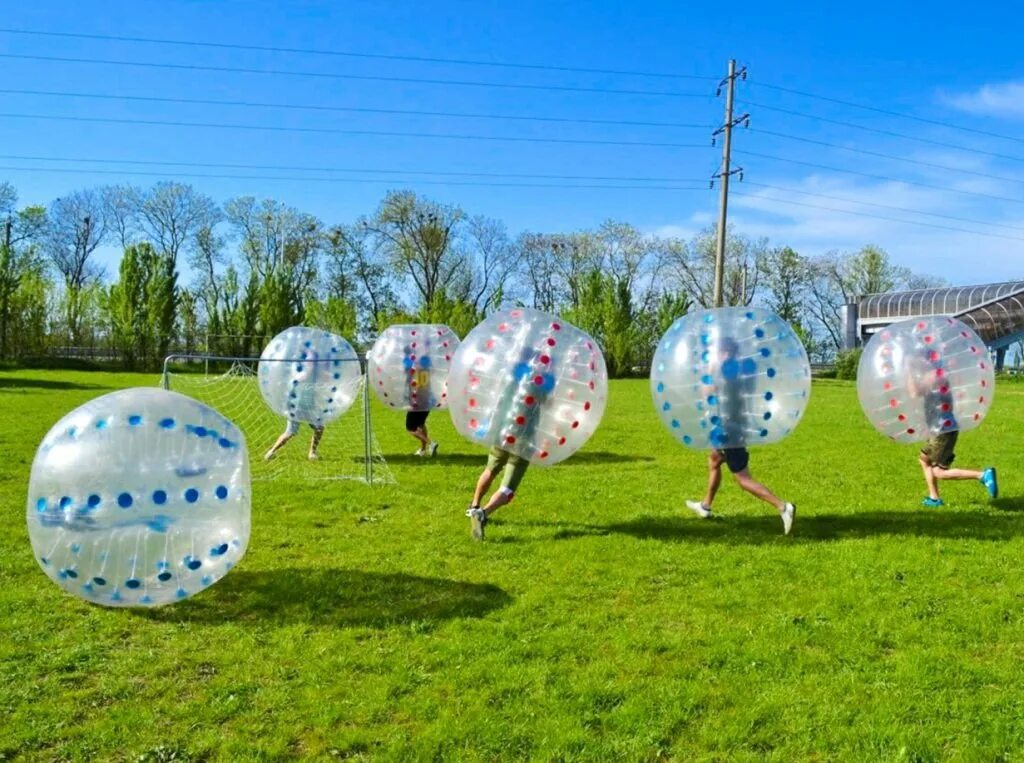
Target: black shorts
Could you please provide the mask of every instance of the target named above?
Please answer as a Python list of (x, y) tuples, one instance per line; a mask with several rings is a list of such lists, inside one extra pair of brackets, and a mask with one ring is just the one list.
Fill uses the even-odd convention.
[(428, 411), (409, 411), (406, 415), (406, 430), (409, 432), (413, 432), (424, 427), (430, 412)]
[(730, 448), (717, 451), (724, 459), (729, 471), (734, 474), (747, 468), (749, 463), (749, 451), (745, 448)]

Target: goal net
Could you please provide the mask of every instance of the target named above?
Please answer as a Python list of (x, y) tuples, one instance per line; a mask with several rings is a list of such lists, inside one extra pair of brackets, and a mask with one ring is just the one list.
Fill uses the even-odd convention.
[(165, 359), (161, 383), (163, 387), (186, 395), (210, 406), (236, 424), (245, 434), (250, 456), (251, 473), (254, 480), (270, 480), (282, 477), (310, 480), (327, 479), (350, 479), (372, 484), (394, 484), (395, 480), (382, 454), (371, 425), (370, 402), (364, 375), (359, 384), (355, 400), (347, 411), (324, 427), (315, 461), (308, 457), (314, 431), (307, 423), (300, 424), (297, 434), (268, 460), (264, 457), (288, 426), (288, 419), (274, 412), (262, 398), (257, 373), (259, 358), (228, 357), (205, 355), (172, 355)]

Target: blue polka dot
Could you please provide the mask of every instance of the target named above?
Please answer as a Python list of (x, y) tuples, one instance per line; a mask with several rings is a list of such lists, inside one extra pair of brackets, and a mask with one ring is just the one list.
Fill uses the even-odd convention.
[(80, 553), (81, 549), (81, 544), (77, 543), (74, 543), (69, 546), (70, 551), (74, 554)]
[(749, 311), (745, 313), (745, 317), (750, 320), (754, 319), (754, 313), (750, 311)]
[(722, 376), (727, 380), (732, 380), (737, 378), (740, 372), (740, 363), (734, 358), (729, 358), (722, 364), (721, 368)]
[(766, 373), (769, 378), (773, 378), (776, 374), (776, 370), (773, 368), (768, 368), (766, 372)]
[(664, 363), (659, 363), (658, 367), (658, 371), (660, 372), (664, 372), (665, 368), (665, 367)]
[(710, 356), (708, 351), (703, 351), (701, 354), (701, 358), (702, 362), (708, 362)]
[(760, 432), (760, 436), (763, 437), (767, 437), (768, 433), (768, 429), (761, 429)]
[(61, 510), (68, 508), (72, 503), (72, 499), (68, 496), (62, 496), (59, 501), (59, 506)]
[(707, 403), (710, 405), (717, 405), (718, 401), (718, 399), (716, 395), (709, 395), (707, 398)]
[(688, 445), (692, 443), (692, 437), (688, 435), (684, 435), (682, 439), (683, 443)]
[(195, 426), (194, 432), (198, 437), (202, 437), (206, 436), (207, 432), (206, 428), (202, 426)]
[(721, 417), (717, 415), (713, 415), (715, 416), (711, 416), (710, 420), (712, 424), (717, 425), (721, 423)]
[(701, 377), (701, 382), (706, 385), (709, 385), (713, 383), (713, 379), (711, 375), (706, 374)]
[(135, 578), (131, 578), (125, 581), (125, 586), (130, 589), (137, 589), (141, 587), (141, 581)]
[(701, 343), (706, 346), (710, 344), (710, 335), (706, 334), (701, 334), (700, 339)]
[(152, 497), (153, 502), (158, 505), (162, 505), (166, 502), (167, 498), (167, 494), (163, 489), (158, 489), (153, 492)]
[(165, 582), (169, 581), (172, 577), (172, 573), (166, 570), (159, 573), (157, 577), (161, 582)]
[(713, 322), (714, 318), (713, 314), (709, 313), (707, 313), (704, 317), (704, 322), (709, 324)]
[(100, 576), (96, 576), (91, 580), (95, 585), (102, 586), (106, 586), (106, 579)]
[(769, 401), (773, 399), (773, 393), (770, 391), (766, 391), (764, 395), (764, 400)]
[(78, 572), (72, 569), (67, 569), (66, 571), (65, 569), (66, 576), (70, 578), (75, 579), (78, 577)]
[(429, 369), (431, 366), (431, 360), (429, 356), (424, 356), (420, 358), (420, 364), (421, 368), (425, 369)]
[(96, 422), (95, 427), (98, 429), (102, 429), (106, 428), (107, 424), (107, 420), (103, 419), (101, 419)]
[(303, 365), (301, 364), (296, 364), (295, 368), (296, 372), (301, 372), (303, 369)]
[(128, 423), (132, 426), (138, 426), (142, 424), (142, 415), (135, 414), (128, 417)]
[(67, 436), (72, 438), (76, 435), (77, 431), (76, 427), (72, 426), (73, 427), (69, 427), (66, 431)]
[(201, 585), (208, 586), (212, 584), (213, 580), (212, 576), (206, 575), (201, 578)]
[(334, 402), (333, 398), (328, 398), (327, 401), (328, 404), (332, 404)]
[(311, 348), (312, 344), (312, 342), (310, 341), (306, 341), (303, 345), (307, 348)]
[(334, 373), (333, 376), (334, 379), (337, 380), (341, 378), (341, 377), (340, 373)]
[(308, 355), (305, 351), (301, 355), (301, 359), (305, 360), (306, 358), (307, 360)]
[(679, 428), (680, 426), (680, 422), (676, 419), (672, 419), (671, 424), (672, 428)]
[(173, 418), (164, 418), (159, 421), (159, 426), (164, 429), (173, 429), (175, 426), (175, 422)]
[(202, 563), (200, 560), (190, 555), (184, 558), (184, 563), (188, 569), (192, 570), (196, 570), (200, 568)]
[(667, 401), (663, 403), (662, 409), (663, 411), (667, 411), (671, 410), (671, 404)]
[(659, 382), (656, 389), (658, 393), (663, 393), (665, 388), (664, 383), (660, 382)]
[(215, 494), (218, 499), (222, 500), (226, 499), (228, 493), (228, 489), (225, 485), (220, 485), (215, 489)]
[(232, 442), (226, 438), (221, 438), (218, 442), (219, 445), (224, 448), (228, 448), (233, 446)]
[(291, 382), (292, 387), (293, 386), (297, 386), (298, 384), (298, 380), (293, 379)]
[(757, 370), (757, 362), (750, 358), (746, 358), (742, 361), (741, 368), (742, 374), (749, 376), (755, 374)]
[(337, 387), (331, 387), (331, 391), (332, 393), (337, 391)]
[(757, 328), (754, 332), (755, 337), (759, 338), (759, 339), (764, 337), (765, 333), (763, 329), (761, 328)]
[(93, 509), (99, 505), (101, 501), (101, 497), (97, 494), (90, 494), (87, 499), (87, 504), (88, 508)]
[(182, 599), (187, 597), (187, 593), (185, 589), (183, 588), (178, 588), (176, 592), (176, 596), (180, 599)]
[(766, 358), (770, 356), (771, 352), (769, 348), (765, 347), (761, 348), (760, 352), (761, 356)]
[(223, 543), (219, 545), (210, 549), (210, 554), (213, 556), (220, 556), (227, 552), (229, 547), (227, 543)]
[(766, 411), (763, 416), (763, 419), (767, 421), (771, 419), (772, 418), (772, 414), (770, 411)]
[(194, 488), (190, 488), (185, 491), (184, 496), (187, 502), (191, 503), (195, 503), (199, 498), (199, 491)]
[(117, 499), (118, 505), (122, 508), (127, 508), (131, 507), (133, 503), (133, 499), (131, 495), (127, 491), (119, 494)]
[(333, 362), (333, 366), (336, 367), (340, 366), (340, 360), (334, 360)]

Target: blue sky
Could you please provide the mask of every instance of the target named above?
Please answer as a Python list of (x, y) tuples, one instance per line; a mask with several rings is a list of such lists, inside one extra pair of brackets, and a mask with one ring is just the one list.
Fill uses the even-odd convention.
[[(746, 182), (735, 185), (731, 219), (740, 231), (811, 255), (873, 243), (885, 247), (901, 265), (963, 283), (1024, 277), (1024, 83), (1024, 62), (1016, 54), (1021, 12), (978, 13), (952, 2), (931, 3), (925, 12), (883, 3), (834, 4), (517, 2), (513, 4), (380, 2), (106, 2), (99, 4), (41, 0), (7, 6), (1, 27), (384, 54), (721, 77), (731, 56), (749, 68), (750, 79), (738, 87), (738, 106), (752, 115), (751, 130), (737, 133), (734, 145)], [(79, 186), (161, 179), (132, 172), (169, 172), (220, 200), (243, 194), (276, 197), (335, 224), (371, 211), (388, 187), (404, 187), (506, 221), (510, 230), (565, 231), (596, 226), (608, 218), (630, 221), (645, 231), (689, 235), (714, 219), (718, 195), (705, 187), (721, 155), (708, 138), (723, 112), (714, 81), (537, 70), (0, 34), (0, 54), (128, 61), (363, 76), (658, 92), (662, 95), (443, 85), (321, 77), (182, 70), (4, 58), (0, 89), (110, 95), (697, 125), (678, 127), (531, 121), (185, 104), (6, 93), (0, 121), (0, 154), (62, 160), (0, 158), (0, 175), (17, 184), (23, 202), (45, 202)], [(652, 146), (552, 143), (83, 122), (17, 117), (13, 114), (520, 138), (680, 144)], [(975, 134), (779, 91), (775, 85), (1008, 136), (1017, 140)], [(662, 178), (647, 189), (579, 188), (572, 185), (638, 185), (636, 181), (515, 179), (509, 175)], [(75, 162), (84, 159), (184, 162), (199, 166), (163, 167)], [(226, 169), (212, 164), (312, 167), (320, 171)], [(924, 143), (827, 122), (822, 118), (922, 138)], [(452, 178), (429, 172), (494, 173), (490, 178)], [(918, 222), (922, 225), (844, 214), (837, 209)], [(265, 176), (258, 178), (191, 177), (218, 174)], [(548, 182), (560, 187), (502, 186)], [(268, 175), (319, 180), (269, 180)]]

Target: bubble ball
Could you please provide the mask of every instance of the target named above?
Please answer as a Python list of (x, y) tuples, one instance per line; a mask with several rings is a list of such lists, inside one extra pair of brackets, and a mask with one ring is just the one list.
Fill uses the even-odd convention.
[(47, 433), (33, 460), (27, 500), (28, 531), (35, 557), (47, 575), (63, 589), (90, 602), (115, 607), (157, 607), (185, 599), (218, 581), (243, 557), (249, 540), (251, 495), (247, 448), (241, 430), (213, 409), (183, 395), (156, 388), (137, 388), (114, 392), (92, 400), (67, 414)]
[(326, 425), (346, 412), (357, 397), (361, 373), (358, 355), (346, 339), (318, 328), (291, 327), (276, 335), (264, 349), (258, 365), (258, 375), (260, 390), (264, 400), (274, 412), (293, 421), (307, 422), (318, 427)]
[(809, 360), (803, 345), (791, 327), (773, 312), (752, 306), (696, 310), (676, 320), (660, 340), (652, 361), (650, 386), (658, 416), (673, 436), (686, 446), (697, 450), (738, 448), (774, 443), (786, 437), (799, 423), (809, 400), (811, 376)]
[(371, 385), (381, 402), (389, 407), (407, 411), (427, 411), (448, 407), (448, 377), (452, 358), (459, 345), (459, 338), (449, 327), (439, 324), (403, 324), (389, 327), (380, 335), (367, 356), (368, 376)]
[(566, 459), (585, 444), (597, 427), (604, 412), (607, 396), (607, 371), (601, 349), (589, 335), (557, 317), (531, 308), (516, 308), (493, 314), (468, 333), (453, 357), (449, 380), (450, 411), (456, 429), (472, 442), (491, 447), (495, 446), (540, 465), (551, 465)]
[(905, 442), (924, 441), (938, 433), (969, 430), (977, 427), (986, 416), (994, 396), (994, 369), (984, 342), (970, 327), (955, 318), (944, 316), (930, 316), (894, 323), (876, 333), (863, 349), (857, 372), (857, 392), (862, 407), (867, 417), (878, 431), (896, 441)]

